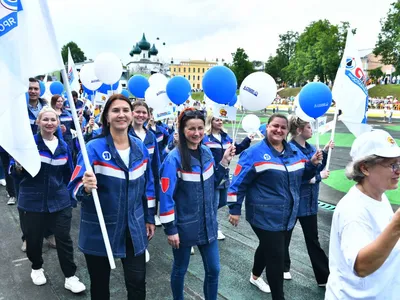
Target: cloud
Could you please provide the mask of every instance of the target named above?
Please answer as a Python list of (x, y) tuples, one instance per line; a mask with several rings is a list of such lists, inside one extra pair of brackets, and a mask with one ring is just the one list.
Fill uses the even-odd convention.
[[(158, 0), (141, 1), (121, 0), (99, 0), (95, 1), (73, 0), (48, 0), (60, 47), (70, 41), (75, 41), (85, 53), (88, 58), (95, 58), (97, 54), (107, 51), (115, 52), (126, 64), (130, 59), (129, 52), (133, 45), (141, 39), (143, 31), (149, 43), (156, 43), (158, 38), (159, 56), (166, 60), (174, 59), (210, 59), (223, 58), (231, 61), (231, 53), (241, 46), (252, 60), (267, 60), (270, 54), (274, 54), (279, 42), (279, 35), (291, 30), (301, 32), (313, 21), (326, 18), (333, 24), (338, 24), (342, 21), (349, 21), (352, 27), (357, 28), (357, 40), (359, 48), (373, 48), (380, 30), (379, 20), (387, 14), (391, 0), (382, 0), (378, 2), (370, 0), (338, 0), (334, 1), (306, 0), (301, 1), (289, 0), (270, 1), (260, 0), (172, 0), (168, 1)], [(166, 47), (162, 46), (162, 42), (166, 42)]]

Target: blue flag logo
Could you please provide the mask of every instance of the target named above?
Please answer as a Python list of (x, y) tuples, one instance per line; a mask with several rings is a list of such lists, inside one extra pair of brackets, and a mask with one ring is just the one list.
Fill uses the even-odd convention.
[(6, 34), (18, 26), (18, 17), (17, 13), (22, 10), (22, 5), (20, 1), (21, 0), (0, 0), (0, 37)]

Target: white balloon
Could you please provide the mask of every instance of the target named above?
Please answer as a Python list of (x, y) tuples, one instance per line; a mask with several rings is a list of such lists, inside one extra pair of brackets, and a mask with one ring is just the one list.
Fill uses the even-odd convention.
[(263, 109), (270, 105), (276, 97), (277, 92), (277, 88), (275, 80), (268, 74), (264, 72), (256, 72), (247, 76), (243, 81), (240, 87), (240, 99), (242, 106), (246, 109), (251, 111), (255, 111)]
[(169, 105), (170, 100), (167, 95), (165, 88), (163, 89), (158, 88), (154, 86), (150, 86), (145, 92), (145, 102), (147, 103), (149, 107), (156, 108), (163, 108)]
[(102, 84), (102, 82), (96, 77), (94, 69), (94, 64), (85, 64), (81, 69), (79, 74), (82, 84), (88, 89), (94, 91), (98, 89)]
[(115, 54), (111, 53), (102, 53), (97, 56), (94, 62), (94, 66), (95, 74), (103, 83), (111, 85), (119, 81), (121, 77), (123, 69), (122, 64), (119, 58)]
[(242, 129), (248, 133), (253, 133), (258, 131), (261, 124), (259, 117), (253, 114), (249, 114), (245, 116), (242, 121)]
[(300, 118), (300, 119), (304, 121), (309, 122), (313, 121), (314, 119), (310, 117), (301, 109), (298, 99), (299, 95), (297, 95), (294, 100), (295, 111), (294, 112), (296, 116)]
[(160, 73), (156, 73), (152, 75), (151, 75), (148, 80), (150, 86), (154, 86), (160, 88), (166, 89), (166, 86), (168, 82), (168, 80), (165, 75), (164, 75)]

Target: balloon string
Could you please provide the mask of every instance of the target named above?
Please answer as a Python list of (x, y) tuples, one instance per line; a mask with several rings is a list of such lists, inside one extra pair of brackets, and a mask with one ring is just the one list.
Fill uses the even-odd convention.
[[(234, 141), (236, 141), (239, 128), (240, 124), (241, 124), (244, 117), (245, 113), (242, 113), (241, 119), (240, 119), (239, 123), (237, 123), (236, 129), (236, 133), (234, 137)], [(236, 122), (236, 119), (235, 120)]]

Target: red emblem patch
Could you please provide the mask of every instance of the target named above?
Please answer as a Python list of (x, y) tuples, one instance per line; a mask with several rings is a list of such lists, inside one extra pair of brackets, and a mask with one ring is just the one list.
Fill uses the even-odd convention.
[(82, 168), (80, 165), (77, 165), (75, 168), (71, 178), (71, 182), (72, 181), (77, 177), (80, 172)]
[(163, 193), (167, 193), (165, 192), (168, 191), (170, 183), (170, 179), (168, 178), (163, 177), (162, 179), (161, 177), (161, 188)]
[(236, 176), (238, 176), (239, 175), (242, 169), (242, 166), (238, 164), (237, 165), (235, 169), (234, 174)]

